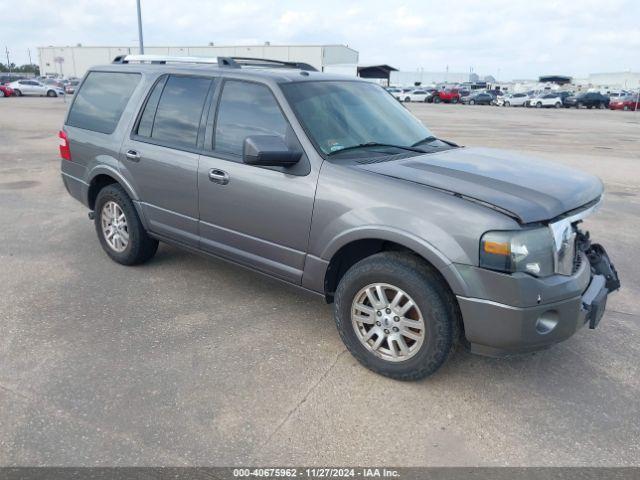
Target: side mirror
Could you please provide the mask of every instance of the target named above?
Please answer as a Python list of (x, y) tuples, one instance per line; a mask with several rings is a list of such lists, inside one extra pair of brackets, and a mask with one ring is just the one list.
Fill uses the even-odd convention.
[(243, 145), (243, 163), (251, 165), (262, 166), (279, 166), (288, 167), (296, 164), (302, 156), (302, 152), (290, 150), (282, 138), (276, 135), (253, 135), (245, 138)]

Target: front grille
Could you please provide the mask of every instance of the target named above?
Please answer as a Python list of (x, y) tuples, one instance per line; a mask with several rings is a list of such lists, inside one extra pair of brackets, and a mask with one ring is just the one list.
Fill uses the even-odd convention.
[(575, 275), (577, 273), (581, 266), (583, 261), (583, 257), (584, 255), (579, 251), (577, 251), (574, 259), (573, 266), (572, 275)]

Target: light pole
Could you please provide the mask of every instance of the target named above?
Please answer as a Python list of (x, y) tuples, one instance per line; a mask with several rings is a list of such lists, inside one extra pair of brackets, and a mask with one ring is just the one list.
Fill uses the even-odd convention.
[(5, 46), (5, 49), (7, 61), (7, 66), (9, 70), (9, 76), (11, 76), (11, 65), (9, 57), (9, 51), (7, 46)]
[(138, 22), (139, 44), (139, 52), (140, 54), (144, 54), (144, 46), (142, 29), (141, 10), (140, 0), (137, 0), (137, 18)]

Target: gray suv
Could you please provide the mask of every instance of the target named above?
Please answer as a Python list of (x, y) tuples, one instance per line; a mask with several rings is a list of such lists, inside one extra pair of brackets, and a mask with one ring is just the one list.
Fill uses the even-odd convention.
[(458, 343), (479, 354), (497, 356), (540, 349), (568, 338), (585, 324), (594, 329), (603, 315), (608, 294), (619, 288), (618, 276), (604, 249), (578, 228), (581, 221), (599, 207), (604, 189), (600, 180), (585, 173), (510, 152), (481, 148), (465, 148), (437, 138), (383, 88), (365, 81), (320, 73), (305, 64), (238, 58), (189, 59), (130, 56), (88, 71), (70, 107), (60, 137), (62, 179), (69, 193), (89, 208), (102, 249), (115, 261), (124, 265), (140, 264), (154, 257), (159, 240), (234, 262), (318, 294), (333, 303), (336, 326), (349, 351), (365, 366), (388, 377), (406, 380), (420, 379), (438, 370)]

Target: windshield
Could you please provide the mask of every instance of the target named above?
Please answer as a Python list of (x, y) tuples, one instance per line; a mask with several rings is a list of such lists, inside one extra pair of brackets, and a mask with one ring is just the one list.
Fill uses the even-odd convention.
[(380, 86), (370, 83), (358, 81), (307, 81), (281, 84), (281, 88), (299, 120), (305, 128), (312, 142), (326, 155), (345, 149), (352, 149), (356, 146), (380, 144), (410, 147), (432, 136), (428, 129), (393, 97)]

